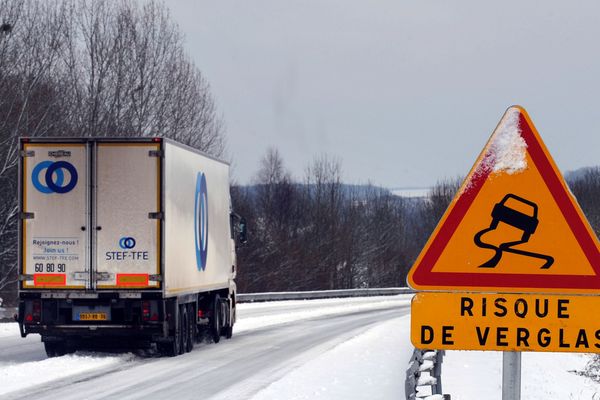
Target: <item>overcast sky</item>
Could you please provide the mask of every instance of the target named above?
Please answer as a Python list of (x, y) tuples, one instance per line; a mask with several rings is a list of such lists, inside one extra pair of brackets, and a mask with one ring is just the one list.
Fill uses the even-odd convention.
[(267, 147), (277, 147), (295, 178), (303, 178), (306, 165), (317, 155), (325, 153), (341, 160), (346, 183), (370, 182), (389, 187), (426, 187), (441, 179), (466, 175), (508, 105), (519, 104), (526, 108), (562, 172), (600, 163), (600, 1), (508, 1), (302, 0), (180, 0), (167, 2), (186, 37), (186, 46), (209, 82), (227, 127), (229, 155), (234, 162), (234, 176), (240, 184), (250, 182)]

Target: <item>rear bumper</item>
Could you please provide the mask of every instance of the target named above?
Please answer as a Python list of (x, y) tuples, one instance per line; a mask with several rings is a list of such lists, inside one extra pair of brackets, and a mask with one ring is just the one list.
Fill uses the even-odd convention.
[[(159, 341), (169, 336), (169, 325), (166, 317), (164, 300), (156, 299), (151, 300), (131, 299), (113, 299), (106, 301), (100, 301), (96, 299), (81, 299), (77, 300), (59, 299), (25, 298), (20, 301), (17, 319), (23, 338), (31, 333), (42, 335), (42, 340), (55, 338), (74, 339), (99, 339), (119, 337), (129, 339)], [(79, 321), (77, 314), (82, 309), (91, 311), (100, 309), (106, 312), (108, 319), (103, 321)]]
[(157, 340), (164, 336), (162, 326), (154, 325), (124, 325), (114, 324), (92, 325), (53, 325), (31, 324), (24, 323), (23, 326), (25, 334), (36, 333), (45, 336), (60, 336), (62, 337), (75, 336), (83, 338), (90, 338), (103, 337), (107, 335), (112, 337), (119, 336), (133, 336), (150, 339)]

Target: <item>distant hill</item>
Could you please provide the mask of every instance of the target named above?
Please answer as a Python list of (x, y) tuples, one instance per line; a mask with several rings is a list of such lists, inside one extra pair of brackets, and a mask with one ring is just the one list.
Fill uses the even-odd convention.
[[(395, 194), (389, 189), (378, 186), (370, 185), (348, 184), (341, 183), (341, 192), (346, 196), (354, 195), (359, 198), (366, 198), (368, 194), (374, 192), (378, 192), (388, 194)], [(245, 188), (249, 191), (251, 195), (256, 195), (257, 189), (261, 186), (256, 184), (250, 185), (238, 185), (239, 188)], [(304, 188), (308, 187), (312, 192), (314, 185), (299, 184), (297, 183), (292, 185), (298, 188)]]
[(598, 171), (600, 170), (600, 166), (596, 166), (592, 167), (584, 167), (577, 169), (573, 171), (568, 171), (564, 173), (564, 178), (568, 181), (572, 181), (580, 179), (584, 177), (586, 173), (594, 171)]
[[(343, 184), (342, 182), (341, 187), (342, 192), (347, 196), (353, 194), (359, 198), (363, 198), (367, 197), (368, 193), (375, 191), (378, 192), (388, 193), (395, 196), (407, 199), (422, 199), (427, 197), (431, 189), (430, 187), (411, 187), (389, 188), (365, 184), (361, 185), (357, 184)], [(257, 186), (258, 185), (242, 185), (240, 187), (247, 187), (254, 196)], [(299, 187), (306, 185), (304, 184), (294, 184)]]
[(391, 193), (397, 196), (405, 198), (424, 198), (428, 196), (431, 189), (430, 187), (424, 187), (426, 188), (420, 187), (422, 188), (393, 188), (389, 189)]

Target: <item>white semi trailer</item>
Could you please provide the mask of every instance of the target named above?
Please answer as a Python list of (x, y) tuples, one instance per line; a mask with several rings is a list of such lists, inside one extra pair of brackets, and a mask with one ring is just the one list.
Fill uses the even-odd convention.
[(156, 347), (162, 354), (172, 356), (191, 350), (196, 340), (208, 336), (217, 343), (222, 336), (230, 339), (236, 316), (236, 269), (235, 242), (245, 242), (245, 221), (231, 210), (228, 164), (183, 145), (163, 138), (92, 139), (88, 138), (69, 139), (23, 138), (20, 142), (19, 187), (20, 222), (19, 227), (19, 311), (17, 316), (22, 336), (32, 333), (40, 334), (48, 356), (58, 356), (80, 348), (123, 347)]

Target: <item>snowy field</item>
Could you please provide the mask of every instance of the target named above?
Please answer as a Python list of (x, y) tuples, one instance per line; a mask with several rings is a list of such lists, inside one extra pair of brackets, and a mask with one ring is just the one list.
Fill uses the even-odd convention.
[(370, 399), (375, 400), (398, 399), (404, 392), (404, 368), (397, 370), (395, 366), (402, 366), (406, 360), (407, 352), (403, 341), (409, 337), (409, 316), (407, 315), (378, 325), (345, 342), (296, 369), (254, 396), (252, 400), (278, 400), (283, 398), (292, 400), (307, 399)]
[[(591, 357), (587, 354), (565, 353), (541, 353), (523, 352), (522, 357), (522, 390), (521, 395), (523, 400), (600, 400), (600, 385), (587, 378), (576, 374), (584, 370)], [(444, 392), (452, 395), (452, 400), (501, 400), (502, 370), (502, 352), (456, 351), (447, 351), (442, 368), (442, 380)]]
[[(405, 400), (404, 387), (405, 371), (413, 349), (410, 340), (409, 295), (387, 297), (273, 302), (240, 305), (240, 318), (232, 340), (216, 344), (200, 344), (190, 353), (174, 358), (143, 357), (133, 354), (78, 353), (48, 360), (37, 335), (21, 340), (15, 323), (0, 324), (0, 399), (36, 398), (87, 399), (129, 399), (194, 398), (272, 400), (279, 399), (328, 399), (335, 400), (382, 399)], [(600, 400), (600, 385), (573, 372), (583, 370), (591, 356), (563, 353), (524, 353), (523, 358), (523, 400), (574, 399)], [(501, 400), (501, 353), (449, 351), (444, 359), (442, 374), (444, 392), (452, 395), (453, 400)]]

